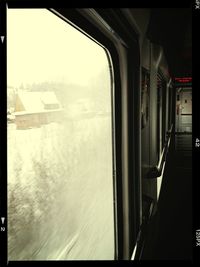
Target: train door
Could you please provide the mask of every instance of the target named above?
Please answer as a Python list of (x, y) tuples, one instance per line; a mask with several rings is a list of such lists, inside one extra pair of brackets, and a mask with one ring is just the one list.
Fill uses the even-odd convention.
[(150, 75), (148, 70), (144, 68), (142, 70), (142, 82), (141, 101), (141, 129), (142, 140), (146, 140), (145, 145), (143, 142), (142, 145), (142, 177), (146, 177), (145, 176), (149, 170), (149, 103)]
[(192, 131), (192, 93), (191, 88), (178, 88), (176, 94), (176, 132), (183, 133), (191, 133)]
[(166, 139), (166, 83), (163, 79), (162, 83), (163, 87), (162, 85), (162, 148), (163, 150), (164, 146)]
[(168, 107), (167, 112), (167, 123), (166, 123), (168, 130), (170, 129), (172, 121), (172, 89), (169, 85), (168, 90), (168, 100), (167, 109)]
[(157, 80), (157, 143), (158, 159), (158, 161), (161, 154), (166, 140), (166, 82), (162, 77), (161, 75), (158, 75)]
[(159, 162), (159, 158), (162, 150), (162, 80), (160, 76), (158, 76), (157, 79), (157, 153), (158, 157), (157, 159)]

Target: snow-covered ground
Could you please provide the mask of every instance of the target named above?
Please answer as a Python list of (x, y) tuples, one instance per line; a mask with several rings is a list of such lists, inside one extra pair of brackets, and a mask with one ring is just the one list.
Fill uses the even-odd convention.
[(68, 121), (61, 124), (53, 123), (36, 128), (24, 130), (17, 130), (14, 124), (8, 124), (8, 217), (9, 221), (8, 228), (8, 260), (87, 260), (105, 260), (114, 258), (114, 225), (112, 157), (111, 125), (110, 116), (96, 117)]

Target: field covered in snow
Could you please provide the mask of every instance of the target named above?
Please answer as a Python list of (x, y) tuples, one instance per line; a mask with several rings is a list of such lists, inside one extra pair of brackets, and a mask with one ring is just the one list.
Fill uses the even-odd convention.
[(80, 118), (76, 120), (68, 120), (62, 123), (53, 123), (36, 128), (21, 130), (17, 130), (14, 123), (8, 124), (8, 240), (8, 260), (101, 260), (114, 259), (114, 226), (112, 148), (111, 125), (110, 116), (106, 116), (96, 116), (89, 118)]

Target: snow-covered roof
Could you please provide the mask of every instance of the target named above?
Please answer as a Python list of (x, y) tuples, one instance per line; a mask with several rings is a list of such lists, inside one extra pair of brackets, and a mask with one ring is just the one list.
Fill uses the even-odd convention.
[(42, 94), (41, 99), (44, 104), (59, 104), (59, 102), (54, 92), (45, 92), (43, 93)]
[(22, 92), (18, 93), (18, 96), (23, 105), (25, 109), (25, 111), (34, 112), (41, 112), (45, 110), (45, 105), (50, 104), (58, 104), (60, 108), (60, 106), (59, 102), (54, 92)]

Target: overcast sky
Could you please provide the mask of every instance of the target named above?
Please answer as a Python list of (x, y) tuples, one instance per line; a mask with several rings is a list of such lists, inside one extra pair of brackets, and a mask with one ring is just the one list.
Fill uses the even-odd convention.
[(46, 81), (54, 81), (72, 83), (80, 83), (83, 85), (87, 85), (91, 79), (98, 75), (104, 68), (108, 68), (107, 58), (104, 49), (64, 21), (45, 9), (7, 9), (7, 67), (8, 85), (18, 87), (23, 83), (24, 85), (34, 83), (38, 83)]

